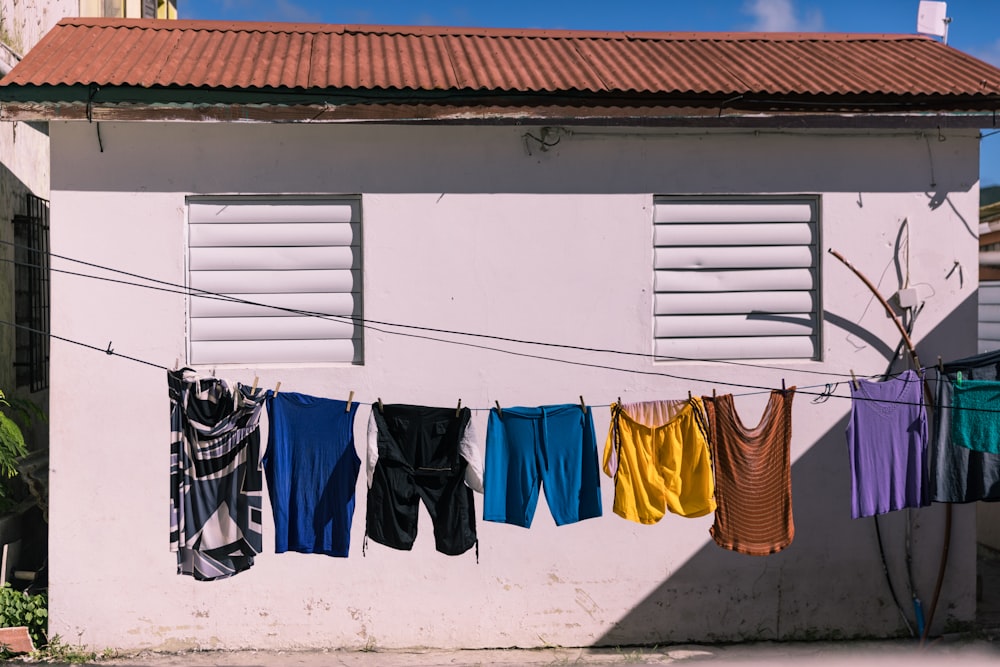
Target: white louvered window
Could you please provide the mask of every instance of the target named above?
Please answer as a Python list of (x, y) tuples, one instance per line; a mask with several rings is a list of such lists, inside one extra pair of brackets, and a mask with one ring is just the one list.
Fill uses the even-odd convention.
[(818, 199), (814, 197), (756, 197), (720, 198), (658, 197), (654, 203), (654, 354), (664, 359), (762, 359), (785, 358), (818, 359), (820, 352), (820, 305), (818, 277)]
[[(351, 318), (361, 318), (360, 245), (360, 200), (352, 198), (327, 199), (238, 197), (238, 198), (189, 198), (189, 286), (192, 292), (189, 311), (189, 363), (194, 364), (313, 362), (362, 363), (362, 329)], [(197, 295), (200, 290), (233, 299)]]

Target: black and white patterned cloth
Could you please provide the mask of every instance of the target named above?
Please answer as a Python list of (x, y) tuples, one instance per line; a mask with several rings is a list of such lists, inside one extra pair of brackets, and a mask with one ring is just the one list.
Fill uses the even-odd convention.
[(234, 389), (224, 380), (213, 377), (200, 377), (189, 368), (168, 372), (171, 431), (170, 493), (171, 497), (171, 550), (177, 553), (177, 573), (206, 581), (230, 577), (252, 567), (255, 555), (262, 551), (261, 513), (262, 501), (259, 421), (266, 393), (236, 382)]

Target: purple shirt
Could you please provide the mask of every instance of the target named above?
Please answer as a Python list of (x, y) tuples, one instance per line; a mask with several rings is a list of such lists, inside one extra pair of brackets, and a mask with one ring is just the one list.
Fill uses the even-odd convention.
[(858, 389), (851, 382), (852, 410), (846, 432), (852, 475), (852, 518), (859, 518), (901, 509), (928, 505), (924, 482), (924, 460), (928, 438), (928, 431), (921, 376), (908, 369), (896, 378), (881, 383), (860, 379)]

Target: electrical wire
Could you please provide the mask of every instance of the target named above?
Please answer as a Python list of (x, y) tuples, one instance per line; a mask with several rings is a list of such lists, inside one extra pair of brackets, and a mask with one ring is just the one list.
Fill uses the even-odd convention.
[[(809, 374), (842, 378), (852, 377), (850, 373), (841, 373), (801, 368), (795, 368), (722, 359), (694, 358), (657, 354), (538, 341), (518, 338), (383, 321), (348, 315), (341, 316), (259, 303), (233, 296), (190, 287), (56, 254), (50, 253), (51, 257), (165, 286), (169, 289), (100, 276), (49, 267), (51, 271), (81, 277), (166, 292), (219, 300), (272, 309), (303, 316), (315, 317), (367, 327), (371, 325), (388, 326), (432, 333), (470, 337), (519, 344), (587, 352), (646, 358), (655, 361), (704, 362), (791, 373)], [(43, 252), (6, 241), (0, 241), (1, 245), (8, 245), (38, 253)], [(15, 262), (19, 265), (37, 268), (44, 268), (39, 265)], [(15, 263), (13, 259), (0, 259), (0, 261)]]

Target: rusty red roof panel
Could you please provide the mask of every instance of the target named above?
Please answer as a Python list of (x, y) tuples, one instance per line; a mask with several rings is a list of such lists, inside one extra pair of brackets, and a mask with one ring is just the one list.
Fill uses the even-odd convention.
[(1000, 70), (930, 38), (914, 35), (807, 33), (655, 33), (372, 26), (201, 21), (171, 21), (74, 18), (59, 22), (0, 85), (31, 86), (80, 85), (233, 89), (475, 91), (713, 96), (766, 95), (850, 96), (854, 95), (979, 96), (1000, 94)]

